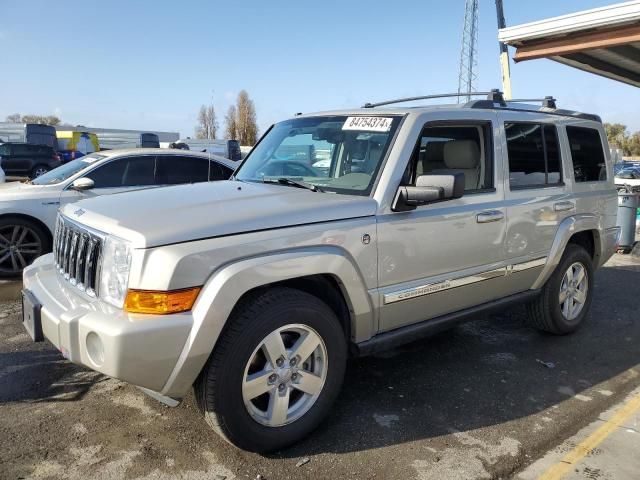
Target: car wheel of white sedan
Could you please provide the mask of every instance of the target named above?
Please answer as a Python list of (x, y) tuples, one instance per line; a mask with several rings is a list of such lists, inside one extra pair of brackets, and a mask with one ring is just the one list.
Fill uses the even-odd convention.
[(48, 236), (39, 225), (26, 219), (14, 217), (8, 218), (0, 219), (0, 277), (4, 278), (19, 276), (24, 268), (30, 264), (37, 258), (50, 250), (50, 241)]

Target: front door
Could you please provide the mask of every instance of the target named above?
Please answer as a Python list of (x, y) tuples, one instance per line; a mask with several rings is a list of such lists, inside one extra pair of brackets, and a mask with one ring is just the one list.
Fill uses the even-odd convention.
[(507, 287), (504, 251), (506, 226), (500, 142), (497, 133), (497, 115), (492, 112), (469, 112), (469, 118), (454, 121), (431, 121), (424, 125), (402, 181), (404, 185), (413, 185), (417, 176), (427, 174), (463, 173), (465, 177), (465, 192), (462, 198), (421, 206), (410, 212), (384, 211), (378, 218), (380, 308), (379, 331), (386, 331), (500, 298)]

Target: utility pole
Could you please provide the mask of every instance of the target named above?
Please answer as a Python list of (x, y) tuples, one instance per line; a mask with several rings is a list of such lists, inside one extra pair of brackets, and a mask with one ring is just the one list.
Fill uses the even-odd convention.
[[(477, 78), (477, 54), (478, 26), (478, 0), (465, 0), (465, 11), (460, 59), (459, 70), (459, 78), (458, 93), (469, 94), (475, 91), (475, 82)], [(462, 98), (466, 98), (469, 102), (471, 98), (470, 94), (463, 97), (458, 97), (458, 102), (461, 102)]]
[[(507, 45), (503, 42), (499, 42), (501, 71), (502, 75), (502, 82), (504, 98), (508, 100), (512, 98), (512, 94), (510, 72), (510, 64)], [(498, 29), (502, 29), (506, 27), (506, 25), (503, 8), (503, 0), (495, 0), (497, 16)]]

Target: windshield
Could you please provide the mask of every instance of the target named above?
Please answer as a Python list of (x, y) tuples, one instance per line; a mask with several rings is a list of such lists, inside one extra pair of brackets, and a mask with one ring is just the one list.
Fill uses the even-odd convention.
[(236, 173), (234, 177), (241, 181), (260, 182), (271, 182), (283, 178), (301, 181), (319, 187), (323, 191), (360, 195), (368, 195), (371, 191), (382, 162), (401, 119), (399, 116), (322, 116), (320, 117), (297, 118), (276, 124), (257, 145)]
[(91, 154), (62, 165), (34, 179), (32, 183), (36, 185), (50, 185), (59, 183), (73, 176), (77, 173), (88, 167), (95, 162), (104, 158), (107, 158), (103, 155), (95, 154)]

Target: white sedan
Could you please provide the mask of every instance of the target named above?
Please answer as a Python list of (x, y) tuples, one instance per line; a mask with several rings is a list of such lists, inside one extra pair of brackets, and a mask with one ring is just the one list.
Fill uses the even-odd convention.
[(65, 164), (31, 181), (22, 183), (16, 182), (0, 184), (0, 277), (5, 278), (19, 275), (24, 267), (30, 264), (37, 257), (51, 250), (53, 233), (57, 212), (60, 206), (94, 196), (124, 192), (137, 189), (198, 182), (225, 180), (232, 175), (236, 165), (225, 158), (208, 154), (178, 150), (156, 149), (132, 149), (128, 150), (112, 150), (97, 152)]

